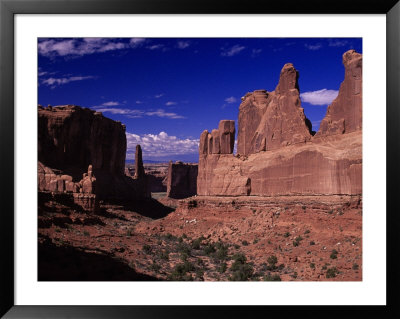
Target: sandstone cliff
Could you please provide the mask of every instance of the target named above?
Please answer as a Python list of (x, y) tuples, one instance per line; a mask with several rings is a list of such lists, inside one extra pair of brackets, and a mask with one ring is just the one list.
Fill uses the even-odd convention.
[(362, 129), (362, 55), (353, 50), (349, 50), (343, 56), (343, 62), (345, 69), (345, 76), (344, 80), (341, 84), (338, 96), (337, 97), (328, 108), (325, 118), (321, 122), (317, 136), (348, 133)]
[[(238, 154), (214, 152), (215, 146), (212, 142), (210, 151), (210, 138), (214, 141), (216, 136), (205, 131), (201, 134), (199, 152), (199, 169), (197, 185), (198, 195), (236, 196), (243, 195), (272, 196), (279, 195), (362, 194), (362, 163), (361, 98), (362, 55), (348, 50), (343, 56), (345, 71), (345, 79), (340, 88), (339, 95), (328, 109), (327, 114), (322, 122), (320, 131), (314, 136), (310, 132), (311, 126), (300, 105), (298, 80), (298, 74), (292, 64), (286, 64), (282, 69), (279, 83), (273, 93), (259, 90), (246, 94), (239, 108), (238, 143)], [(234, 130), (230, 139), (234, 140)], [(230, 125), (234, 126), (233, 120)]]
[[(147, 186), (143, 168), (142, 156), (140, 146), (137, 150), (138, 171), (140, 175), (133, 179), (125, 175), (126, 138), (125, 133), (125, 126), (120, 123), (104, 117), (101, 113), (74, 105), (64, 105), (66, 106), (48, 107), (44, 108), (39, 105), (38, 112), (38, 154), (39, 160), (44, 167), (59, 171), (61, 176), (69, 176), (70, 182), (77, 183), (81, 180), (83, 173), (96, 176), (96, 188), (89, 192), (95, 194), (100, 198), (121, 198), (128, 199), (150, 197)], [(56, 191), (63, 192), (64, 190), (61, 186), (61, 181), (60, 186)], [(87, 171), (90, 166), (90, 172)]]
[(238, 154), (243, 155), (253, 154), (261, 151), (277, 149), (283, 146), (310, 140), (311, 136), (311, 128), (310, 121), (305, 117), (303, 109), (301, 105), (298, 83), (298, 72), (291, 63), (287, 63), (281, 70), (279, 82), (274, 92), (268, 92), (264, 90), (257, 90), (251, 93), (247, 93), (243, 98), (239, 110), (238, 137)]
[(173, 163), (171, 161), (168, 168), (167, 183), (167, 197), (173, 198), (180, 199), (196, 195), (197, 191), (197, 184), (198, 166), (195, 164), (187, 164), (180, 162)]

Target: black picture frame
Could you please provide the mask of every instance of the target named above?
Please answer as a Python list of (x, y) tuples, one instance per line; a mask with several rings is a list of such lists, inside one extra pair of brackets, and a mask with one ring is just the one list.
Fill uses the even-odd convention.
[[(397, 166), (399, 162), (400, 111), (400, 3), (396, 0), (307, 0), (265, 1), (261, 3), (253, 0), (237, 1), (142, 0), (41, 0), (0, 0), (0, 182), (0, 241), (1, 245), (0, 264), (0, 314), (6, 318), (185, 318), (225, 317), (274, 316), (290, 315), (298, 317), (314, 316), (354, 318), (365, 315), (382, 318), (400, 317), (398, 304), (399, 298), (399, 277), (396, 273), (395, 262), (399, 255), (398, 238), (395, 234), (398, 225), (397, 184), (399, 177)], [(16, 306), (14, 302), (14, 177), (15, 171), (14, 160), (14, 14), (38, 14), (147, 14), (282, 14), (386, 14), (387, 58), (386, 141), (387, 151), (386, 155), (387, 199), (386, 205), (387, 235), (387, 278), (381, 278), (387, 282), (387, 306), (291, 306), (287, 307), (273, 306), (242, 306), (238, 307), (216, 306)], [(379, 129), (379, 122), (375, 129)]]

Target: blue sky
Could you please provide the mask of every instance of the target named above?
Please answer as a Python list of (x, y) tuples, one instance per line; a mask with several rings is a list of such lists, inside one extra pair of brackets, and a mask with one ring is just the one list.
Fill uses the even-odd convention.
[(38, 103), (42, 105), (52, 105), (73, 104), (94, 109), (103, 112), (104, 116), (120, 121), (126, 125), (128, 145), (127, 160), (133, 159), (136, 144), (142, 144), (144, 160), (179, 160), (196, 162), (198, 158), (198, 140), (202, 131), (216, 129), (221, 119), (231, 119), (237, 122), (240, 98), (249, 92), (259, 89), (274, 90), (278, 82), (280, 71), (285, 63), (291, 62), (300, 73), (299, 84), (303, 109), (313, 125), (313, 130), (318, 130), (319, 123), (326, 113), (327, 106), (335, 98), (344, 74), (341, 55), (350, 48), (362, 53), (362, 38), (128, 38), (41, 38), (38, 42)]

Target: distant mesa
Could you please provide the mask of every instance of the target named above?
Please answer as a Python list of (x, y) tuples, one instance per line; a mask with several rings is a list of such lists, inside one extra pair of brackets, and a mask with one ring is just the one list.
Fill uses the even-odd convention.
[[(284, 195), (346, 194), (353, 195), (362, 193), (362, 55), (351, 49), (342, 55), (345, 69), (345, 78), (341, 86), (337, 97), (328, 108), (326, 116), (321, 122), (320, 129), (315, 135), (301, 105), (298, 81), (299, 74), (291, 63), (285, 64), (281, 71), (278, 85), (274, 91), (258, 90), (246, 94), (242, 99), (239, 110), (237, 155), (233, 157), (234, 121), (221, 120), (218, 130), (204, 131), (200, 136), (199, 159), (197, 186), (198, 195), (230, 196), (247, 195), (267, 196)], [(223, 141), (220, 134), (224, 134)]]

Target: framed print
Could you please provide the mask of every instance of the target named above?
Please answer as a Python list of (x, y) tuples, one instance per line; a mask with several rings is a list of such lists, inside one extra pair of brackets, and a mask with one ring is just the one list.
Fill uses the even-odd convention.
[(194, 317), (282, 313), (304, 315), (321, 311), (348, 316), (369, 312), (386, 318), (398, 314), (394, 261), (395, 193), (399, 90), (399, 6), (398, 2), (350, 1), (341, 7), (338, 1), (253, 4), (168, 1), (16, 1), (1, 1), (1, 153), (2, 207), (1, 314), (6, 317)]

